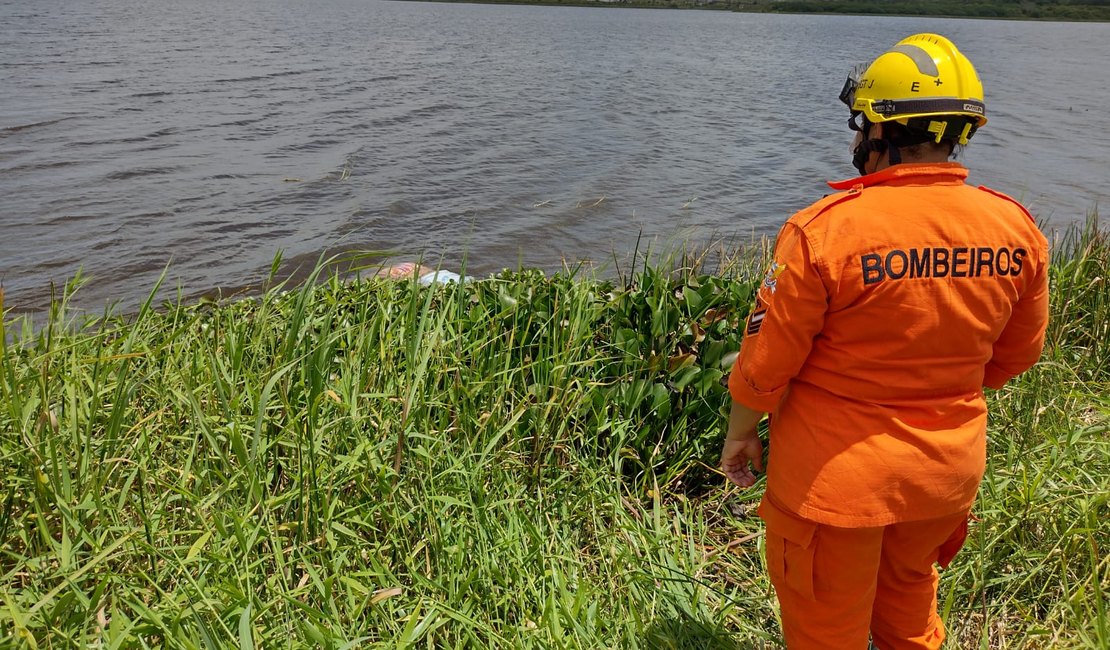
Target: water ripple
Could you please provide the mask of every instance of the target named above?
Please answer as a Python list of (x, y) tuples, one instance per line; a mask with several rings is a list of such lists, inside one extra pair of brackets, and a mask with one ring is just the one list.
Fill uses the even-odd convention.
[[(835, 96), (846, 65), (883, 43), (934, 25), (924, 19), (751, 15), (722, 12), (668, 12), (327, 0), (318, 3), (214, 2), (141, 4), (133, 0), (39, 1), (33, 8), (0, 3), (0, 49), (9, 55), (0, 69), (0, 198), (5, 237), (0, 238), (0, 271), (7, 305), (41, 309), (51, 281), (61, 283), (81, 266), (93, 277), (77, 298), (95, 308), (107, 301), (133, 302), (143, 297), (171, 258), (171, 279), (195, 295), (217, 286), (250, 286), (266, 273), (276, 251), (313, 262), (323, 250), (359, 248), (435, 256), (479, 274), (521, 262), (555, 270), (566, 259), (606, 260), (635, 246), (639, 237), (699, 241), (774, 232), (787, 215), (827, 192), (823, 179), (850, 175), (847, 129)], [(1019, 196), (1056, 224), (1080, 218), (1098, 201), (1106, 202), (1110, 115), (1102, 110), (1110, 87), (1110, 46), (1097, 25), (950, 20), (943, 27), (979, 64), (988, 87), (991, 122), (966, 152), (974, 180)], [(1076, 97), (1067, 81), (1084, 78), (1085, 96)]]

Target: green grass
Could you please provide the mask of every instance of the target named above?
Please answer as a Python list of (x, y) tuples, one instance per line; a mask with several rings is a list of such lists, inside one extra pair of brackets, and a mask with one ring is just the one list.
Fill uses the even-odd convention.
[[(410, 282), (324, 278), (227, 304), (147, 304), (133, 316), (88, 318), (66, 308), (80, 278), (64, 291), (43, 328), (6, 320), (0, 379), (0, 647), (756, 648), (780, 645), (774, 602), (761, 560), (761, 524), (752, 512), (762, 490), (729, 490), (713, 470), (728, 395), (723, 383), (761, 265), (757, 253), (644, 262), (609, 281), (572, 269), (549, 277), (537, 271), (508, 272), (478, 282), (427, 289)], [(941, 598), (957, 648), (1101, 648), (1110, 643), (1107, 493), (1110, 473), (1108, 377), (1110, 306), (1102, 275), (1110, 265), (1110, 243), (1094, 226), (1061, 245), (1054, 272), (1054, 319), (1045, 359), (1031, 372), (992, 397), (991, 456), (971, 541), (942, 582)]]

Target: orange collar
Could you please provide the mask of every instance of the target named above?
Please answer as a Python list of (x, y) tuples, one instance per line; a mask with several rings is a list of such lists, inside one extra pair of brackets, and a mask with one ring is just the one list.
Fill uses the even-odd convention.
[(845, 190), (887, 184), (896, 185), (919, 184), (963, 184), (968, 175), (968, 170), (962, 164), (951, 162), (943, 163), (905, 163), (891, 166), (871, 174), (839, 181), (829, 181), (828, 185), (835, 190)]

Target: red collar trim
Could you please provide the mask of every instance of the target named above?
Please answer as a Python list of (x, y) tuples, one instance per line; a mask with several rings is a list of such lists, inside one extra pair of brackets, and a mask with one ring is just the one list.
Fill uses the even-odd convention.
[(947, 183), (962, 184), (968, 176), (968, 169), (958, 163), (947, 162), (945, 163), (914, 163), (898, 164), (868, 175), (839, 181), (829, 181), (828, 185), (832, 188), (838, 190), (846, 190), (858, 187), (866, 187), (883, 184), (892, 181), (904, 181), (916, 177), (923, 177), (922, 181), (932, 183)]

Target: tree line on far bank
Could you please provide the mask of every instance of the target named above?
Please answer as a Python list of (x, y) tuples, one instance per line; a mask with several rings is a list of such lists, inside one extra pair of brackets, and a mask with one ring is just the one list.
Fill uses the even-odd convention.
[(792, 13), (828, 13), (956, 16), (1023, 19), (1110, 20), (1110, 0), (1024, 0), (1020, 1), (984, 0), (967, 2), (963, 0), (934, 0), (928, 3), (912, 0), (788, 0), (765, 3), (769, 11)]
[[(485, 3), (506, 4), (541, 4), (548, 5), (695, 8), (767, 13), (812, 13), (868, 15), (902, 15), (1001, 18), (1006, 19), (1110, 21), (1110, 0), (933, 0), (929, 2), (918, 0), (478, 0)], [(450, 2), (471, 0), (433, 0)]]

